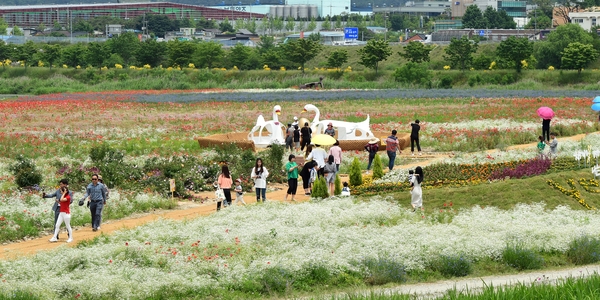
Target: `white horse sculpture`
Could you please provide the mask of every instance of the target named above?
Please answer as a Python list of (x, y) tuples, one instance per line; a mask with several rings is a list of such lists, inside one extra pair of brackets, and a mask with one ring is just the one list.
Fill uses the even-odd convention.
[(311, 124), (311, 128), (314, 133), (321, 134), (323, 133), (329, 123), (332, 123), (333, 127), (337, 128), (338, 140), (359, 140), (370, 139), (375, 136), (370, 129), (370, 117), (368, 114), (366, 120), (361, 122), (351, 122), (332, 120), (320, 120), (320, 112), (318, 108), (310, 103), (304, 106), (304, 112), (315, 112), (315, 116)]
[[(255, 146), (260, 147), (266, 147), (274, 143), (285, 145), (285, 136), (284, 138), (285, 125), (278, 121), (278, 116), (281, 112), (281, 107), (277, 104), (273, 109), (273, 120), (269, 121), (265, 121), (264, 117), (260, 114), (257, 119), (256, 124), (248, 135), (248, 139), (254, 142)], [(263, 130), (267, 129), (265, 130), (269, 133), (263, 136)]]

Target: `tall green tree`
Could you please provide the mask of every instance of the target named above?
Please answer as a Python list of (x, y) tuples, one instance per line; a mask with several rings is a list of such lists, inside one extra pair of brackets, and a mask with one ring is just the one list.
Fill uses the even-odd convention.
[(27, 41), (27, 42), (21, 45), (15, 45), (14, 48), (16, 48), (13, 54), (13, 61), (20, 61), (24, 62), (25, 67), (33, 65), (34, 61), (34, 55), (36, 55), (38, 51), (38, 47), (31, 41)]
[(360, 57), (359, 63), (364, 66), (368, 68), (374, 69), (377, 74), (379, 62), (386, 60), (392, 53), (391, 47), (387, 41), (378, 40), (374, 40), (369, 40), (365, 46), (358, 50), (358, 53)]
[(489, 5), (483, 13), (483, 17), (485, 20), (485, 27), (480, 27), (483, 28), (498, 29), (503, 28), (502, 20), (500, 20), (500, 16), (499, 16), (497, 11), (492, 7), (490, 6)]
[(235, 31), (239, 31), (241, 29), (245, 29), (244, 19), (239, 18), (234, 21), (234, 27)]
[(295, 26), (295, 21), (293, 17), (289, 17), (286, 19), (285, 28), (289, 33), (289, 31), (293, 31), (296, 25)]
[(189, 64), (194, 62), (194, 56), (197, 49), (198, 44), (187, 41), (180, 41), (176, 39), (167, 43), (167, 50), (168, 62), (170, 66), (187, 67)]
[(45, 63), (47, 63), (50, 68), (51, 69), (55, 63), (56, 62), (60, 60), (61, 58), (62, 47), (60, 45), (52, 44), (47, 44), (43, 45), (41, 50), (38, 55), (39, 55), (40, 60), (44, 62)]
[(518, 73), (520, 73), (522, 68), (522, 61), (530, 58), (533, 52), (533, 42), (531, 42), (526, 38), (517, 38), (512, 36), (507, 39), (501, 42), (497, 48), (496, 51), (497, 56), (500, 58), (510, 62)]
[(221, 44), (217, 42), (203, 42), (198, 44), (196, 52), (194, 56), (196, 63), (195, 65), (200, 68), (211, 68), (219, 66), (225, 54)]
[(273, 19), (273, 29), (277, 31), (277, 32), (281, 32), (284, 28), (285, 27), (283, 19), (278, 17)]
[(339, 15), (335, 17), (335, 26), (336, 30), (338, 28), (342, 28), (342, 20), (341, 15), (340, 17)]
[(565, 24), (558, 27), (548, 35), (546, 41), (534, 43), (534, 55), (537, 61), (537, 68), (547, 69), (550, 65), (556, 68), (561, 68), (561, 54), (570, 43), (578, 42), (584, 44), (592, 44), (596, 50), (599, 50), (598, 39), (591, 34), (587, 32), (580, 26), (576, 24)]
[(254, 33), (258, 32), (257, 31), (257, 24), (255, 18), (250, 18), (245, 24), (245, 28), (251, 32)]
[(480, 9), (475, 5), (470, 5), (466, 9), (462, 19), (463, 28), (467, 28), (480, 29), (486, 27), (486, 22)]
[(257, 43), (257, 47), (258, 53), (262, 55), (262, 54), (275, 48), (276, 46), (275, 42), (275, 38), (273, 36), (263, 35), (262, 35)]
[(139, 51), (140, 47), (140, 42), (136, 34), (132, 32), (125, 32), (108, 40), (106, 43), (109, 50), (112, 54), (117, 54), (123, 58), (125, 64), (129, 65), (135, 63), (135, 54)]
[(318, 55), (322, 51), (323, 47), (319, 42), (308, 39), (296, 39), (288, 42), (282, 45), (282, 49), (287, 59), (294, 63), (299, 64), (304, 74), (305, 63), (309, 61)]
[(85, 59), (86, 63), (94, 67), (98, 67), (98, 68), (102, 67), (103, 62), (111, 56), (111, 52), (106, 43), (93, 42), (88, 44), (87, 50), (85, 55)]
[(282, 57), (280, 49), (276, 47), (276, 48), (269, 49), (269, 50), (261, 54), (260, 59), (261, 57), (261, 62), (263, 66), (265, 65), (271, 68), (272, 69), (276, 69), (280, 67), (281, 67)]
[(62, 63), (70, 67), (82, 66), (86, 66), (86, 59), (87, 47), (82, 43), (78, 43), (76, 44), (69, 45), (63, 48), (62, 55)]
[(321, 24), (321, 29), (326, 31), (331, 30), (331, 25), (332, 27), (331, 21), (329, 16), (327, 16), (323, 22)]
[(533, 11), (528, 14), (529, 20), (527, 24), (525, 25), (525, 29), (543, 29), (552, 28), (552, 19), (547, 16), (544, 13), (541, 9), (536, 9), (538, 10)]
[(497, 12), (498, 17), (500, 21), (500, 25), (499, 23), (500, 28), (507, 29), (516, 29), (516, 25), (517, 25), (513, 18), (509, 16), (507, 12), (505, 10), (501, 10)]
[(94, 29), (94, 28), (91, 23), (85, 20), (80, 20), (82, 19), (78, 20), (73, 24), (73, 31), (80, 31), (89, 33), (93, 33)]
[(331, 68), (335, 68), (339, 69), (341, 68), (343, 64), (347, 63), (348, 59), (348, 52), (344, 49), (340, 49), (332, 52), (330, 54), (327, 60), (327, 66)]
[(424, 44), (420, 42), (413, 41), (408, 43), (403, 49), (404, 51), (397, 52), (399, 55), (409, 61), (417, 63), (426, 62), (430, 62), (430, 53), (433, 49), (433, 46), (429, 46)]
[(0, 62), (4, 62), (5, 60), (10, 58), (11, 53), (11, 49), (9, 45), (8, 45), (2, 40), (0, 40)]
[(7, 33), (8, 25), (3, 18), (0, 18), (0, 35), (6, 35)]
[(14, 26), (12, 30), (12, 35), (15, 36), (24, 36), (24, 35), (23, 31), (19, 28), (20, 27)]
[(467, 36), (463, 36), (462, 38), (458, 39), (453, 37), (449, 45), (445, 50), (446, 54), (443, 58), (450, 62), (450, 64), (454, 67), (464, 71), (465, 70), (470, 67), (473, 59), (473, 54), (477, 51), (478, 43), (471, 40), (469, 40)]
[(586, 67), (593, 61), (595, 61), (598, 57), (598, 52), (592, 45), (576, 42), (574, 43), (570, 43), (561, 53), (562, 55), (561, 60), (562, 64), (561, 68), (566, 69), (574, 69), (578, 70), (578, 73), (581, 74), (582, 69)]
[(311, 31), (311, 32), (315, 30), (316, 30), (317, 26), (316, 20), (314, 17), (310, 19), (310, 21), (307, 26), (307, 31)]
[(228, 18), (225, 18), (219, 25), (219, 30), (224, 33), (227, 32), (233, 32), (234, 30), (234, 29), (233, 25), (229, 22)]
[(139, 65), (144, 65), (148, 64), (152, 67), (156, 67), (162, 64), (165, 58), (167, 51), (167, 44), (162, 42), (158, 42), (154, 39), (147, 39), (141, 43), (137, 51), (136, 56)]
[(227, 59), (230, 65), (236, 67), (241, 70), (248, 69), (248, 61), (252, 53), (252, 49), (238, 42), (234, 47), (231, 48), (228, 54)]

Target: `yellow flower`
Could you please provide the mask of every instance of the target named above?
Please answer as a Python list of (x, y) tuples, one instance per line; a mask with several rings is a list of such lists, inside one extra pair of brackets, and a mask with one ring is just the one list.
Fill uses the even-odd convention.
[(298, 70), (302, 70), (302, 69), (301, 65), (299, 68), (298, 66)]
[(116, 64), (114, 65), (116, 69), (123, 69), (123, 66), (120, 64)]
[(65, 64), (64, 65), (63, 63), (62, 68), (66, 68), (65, 69), (69, 67)]
[(41, 61), (38, 61), (38, 67), (44, 67), (45, 64)]
[(146, 64), (142, 67), (145, 69), (151, 69), (151, 66), (148, 64)]
[(495, 61), (491, 62), (491, 63), (489, 67), (489, 70), (491, 70), (495, 69), (496, 65), (497, 65)]
[(77, 64), (76, 69), (81, 69), (81, 67), (82, 66), (78, 65)]
[(549, 70), (551, 71), (555, 69), (553, 66), (549, 66), (548, 69)]
[(269, 67), (266, 63), (263, 67), (263, 69), (269, 69)]
[(286, 71), (286, 68), (283, 66), (281, 66), (280, 69), (280, 71)]
[(475, 70), (472, 66), (470, 69), (470, 71), (474, 71)]
[(134, 70), (137, 68), (134, 66), (130, 66), (129, 69)]
[(9, 59), (7, 59), (4, 61), (5, 65), (9, 65), (13, 62)]
[(188, 66), (188, 68), (193, 68), (191, 69), (195, 68), (195, 65), (193, 63), (189, 63)]
[(109, 69), (105, 66), (104, 66), (100, 69), (102, 70), (104, 70), (102, 71)]
[(234, 65), (233, 70), (238, 70), (238, 68), (239, 67), (235, 66)]
[(526, 60), (522, 60), (521, 63), (523, 68), (527, 68), (528, 66), (528, 64)]
[(168, 67), (167, 70), (167, 71), (171, 71), (174, 69), (172, 67)]
[(451, 67), (448, 65), (446, 65), (442, 68), (445, 70), (450, 70)]

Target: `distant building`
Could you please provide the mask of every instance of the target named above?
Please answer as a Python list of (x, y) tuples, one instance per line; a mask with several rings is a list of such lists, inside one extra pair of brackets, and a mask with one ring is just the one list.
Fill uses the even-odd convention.
[(433, 16), (437, 16), (451, 10), (451, 2), (447, 1), (407, 1), (404, 6), (376, 6), (373, 10), (374, 13), (382, 12), (393, 13), (399, 13), (414, 14), (433, 17)]
[(290, 34), (284, 39), (284, 43), (287, 43), (288, 41), (300, 39), (302, 34), (305, 39), (312, 34), (320, 34), (323, 44), (327, 45), (331, 45), (336, 44), (342, 45), (346, 43), (344, 32), (330, 31), (322, 31), (320, 32), (307, 32), (295, 34)]
[(576, 24), (580, 26), (587, 31), (591, 31), (593, 26), (594, 27), (600, 24), (600, 8), (594, 8), (589, 11), (581, 12), (573, 12), (568, 14), (569, 18), (571, 19), (571, 23)]

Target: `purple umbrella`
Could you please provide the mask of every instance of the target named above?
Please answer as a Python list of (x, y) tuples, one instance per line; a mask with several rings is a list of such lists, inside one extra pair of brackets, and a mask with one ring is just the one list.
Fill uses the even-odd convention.
[(540, 107), (537, 111), (538, 116), (539, 116), (543, 119), (552, 119), (555, 115), (555, 114), (551, 108), (547, 107)]

